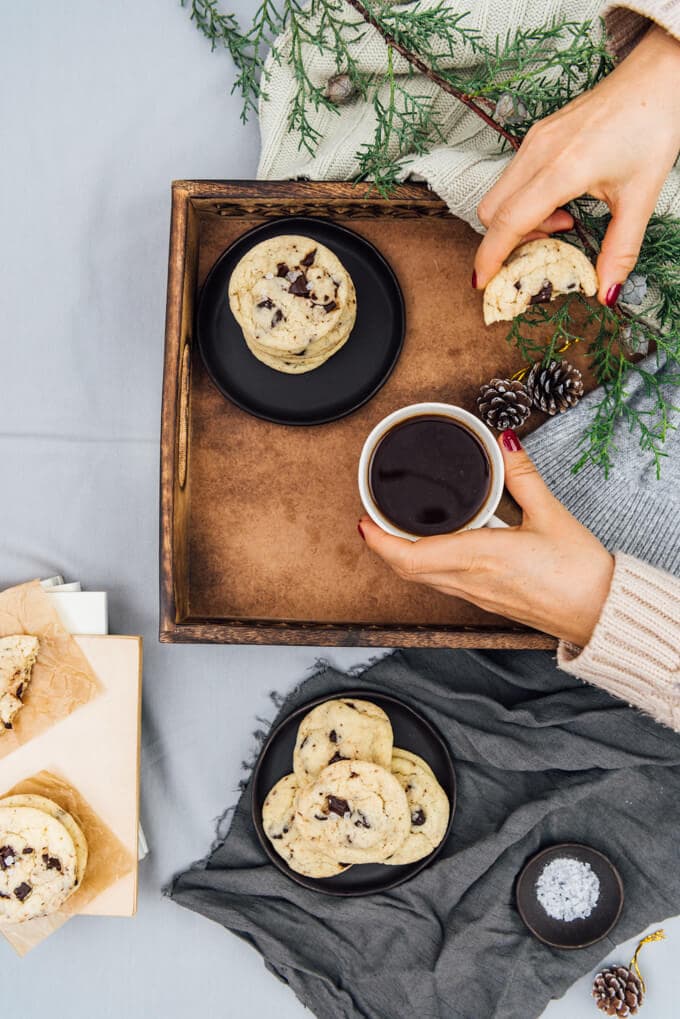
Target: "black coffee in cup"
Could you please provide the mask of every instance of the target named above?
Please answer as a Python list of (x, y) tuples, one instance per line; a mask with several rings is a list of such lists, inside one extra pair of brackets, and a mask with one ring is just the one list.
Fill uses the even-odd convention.
[(431, 414), (414, 416), (398, 423), (382, 436), (373, 452), (369, 468), (369, 484), (373, 500), (382, 514), (399, 529), (419, 537), (452, 532), (460, 529), (473, 520), (485, 503), (490, 491), (492, 476), (490, 461), (482, 443), (472, 431), (459, 422), (442, 415)]

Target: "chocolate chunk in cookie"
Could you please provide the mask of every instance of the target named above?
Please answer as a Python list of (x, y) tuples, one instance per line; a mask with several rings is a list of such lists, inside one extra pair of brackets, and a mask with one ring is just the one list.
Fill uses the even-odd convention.
[(6, 870), (15, 865), (17, 857), (16, 851), (9, 845), (0, 847), (0, 869)]
[(350, 812), (350, 808), (347, 800), (331, 795), (327, 796), (327, 811), (330, 813), (334, 813), (341, 817), (344, 816)]
[(305, 273), (302, 273), (290, 283), (289, 292), (295, 296), (308, 297), (308, 290), (307, 285), (308, 281)]
[(47, 870), (55, 869), (62, 873), (62, 867), (61, 862), (58, 857), (52, 856), (46, 853), (42, 853), (42, 860)]
[(14, 896), (22, 903), (29, 897), (33, 889), (27, 882), (23, 882), (14, 889)]
[(534, 305), (540, 303), (548, 302), (551, 300), (553, 289), (552, 283), (548, 280), (544, 280), (540, 290), (530, 298), (529, 305)]

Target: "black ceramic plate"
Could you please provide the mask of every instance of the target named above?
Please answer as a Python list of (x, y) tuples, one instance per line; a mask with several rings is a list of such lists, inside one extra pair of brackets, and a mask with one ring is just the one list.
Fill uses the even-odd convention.
[[(263, 747), (253, 775), (252, 818), (263, 848), (276, 867), (299, 884), (327, 894), (341, 896), (360, 896), (388, 890), (412, 878), (435, 859), (442, 849), (450, 833), (456, 801), (456, 778), (450, 753), (441, 736), (425, 718), (396, 698), (362, 689), (337, 692), (310, 702), (292, 713), (272, 731)], [(332, 878), (314, 879), (295, 873), (272, 847), (263, 830), (261, 812), (266, 795), (279, 779), (292, 771), (293, 751), (299, 725), (304, 715), (316, 705), (332, 699), (349, 697), (371, 701), (383, 709), (390, 719), (394, 734), (394, 745), (419, 755), (429, 764), (449, 798), (451, 809), (449, 824), (442, 842), (430, 855), (411, 864), (400, 865), (368, 864), (355, 865)]]
[[(568, 949), (584, 948), (596, 943), (606, 937), (618, 921), (623, 905), (624, 893), (620, 875), (610, 860), (597, 850), (577, 843), (562, 843), (545, 849), (530, 859), (521, 872), (517, 882), (516, 893), (517, 906), (524, 923), (538, 939), (553, 947)], [(600, 882), (599, 900), (588, 917), (567, 922), (551, 918), (537, 899), (536, 882), (545, 865), (559, 857), (573, 859), (590, 865)]]
[[(208, 374), (224, 396), (255, 416), (280, 424), (309, 425), (326, 423), (343, 417), (365, 404), (385, 383), (396, 363), (403, 343), (405, 320), (403, 297), (395, 275), (382, 255), (365, 239), (335, 223), (319, 219), (297, 217), (278, 219), (250, 231), (238, 238), (216, 262), (202, 287), (197, 316), (197, 335), (199, 347)], [(258, 242), (282, 234), (297, 234), (308, 236), (330, 248), (340, 259), (352, 277), (357, 295), (357, 318), (352, 334), (344, 346), (321, 367), (301, 375), (287, 375), (262, 364), (250, 352), (229, 307), (228, 286), (232, 271), (243, 255)]]

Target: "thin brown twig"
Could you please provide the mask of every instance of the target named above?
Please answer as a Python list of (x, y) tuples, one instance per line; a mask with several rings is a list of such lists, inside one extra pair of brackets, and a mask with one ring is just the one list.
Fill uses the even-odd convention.
[(593, 261), (597, 261), (598, 252), (592, 243), (584, 226), (584, 225), (572, 211), (568, 210), (572, 216), (574, 224), (574, 230), (586, 251), (590, 256)]
[(347, 0), (348, 4), (354, 8), (368, 24), (375, 28), (389, 46), (396, 51), (415, 68), (446, 92), (454, 96), (503, 137), (515, 151), (520, 147), (520, 140), (496, 121), (470, 96), (453, 86), (442, 76), (430, 67), (416, 54), (410, 51), (389, 32), (383, 26), (371, 13), (360, 0)]

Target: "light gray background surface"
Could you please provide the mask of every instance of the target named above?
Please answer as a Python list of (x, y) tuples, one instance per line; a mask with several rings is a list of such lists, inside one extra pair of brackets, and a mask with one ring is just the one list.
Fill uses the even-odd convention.
[[(0, 0), (2, 35), (1, 149), (0, 518), (0, 586), (58, 572), (110, 593), (112, 632), (144, 634), (145, 658), (142, 813), (152, 855), (141, 865), (139, 915), (133, 920), (77, 918), (21, 962), (0, 942), (1, 1015), (79, 1019), (167, 1019), (270, 1016), (293, 1019), (306, 1013), (291, 992), (265, 970), (256, 952), (217, 926), (161, 898), (160, 888), (176, 870), (204, 854), (212, 839), (214, 820), (235, 798), (242, 760), (250, 755), (255, 716), (272, 717), (269, 690), (286, 691), (314, 665), (315, 649), (234, 647), (161, 647), (157, 641), (158, 444), (171, 179), (190, 177), (248, 178), (255, 173), (258, 142), (256, 124), (241, 127), (227, 56), (212, 53), (175, 0), (35, 0), (31, 3)], [(680, 921), (667, 925), (672, 940), (645, 950), (644, 961), (650, 987), (645, 1019), (666, 1019), (676, 1012), (680, 983), (677, 967)], [(580, 1019), (597, 1014), (588, 998), (589, 975), (544, 1013), (548, 1019)], [(327, 656), (341, 668), (365, 660), (365, 650), (334, 650)], [(628, 962), (633, 947), (616, 952), (605, 942), (602, 955)], [(249, 16), (256, 0), (239, 0), (224, 6)]]

